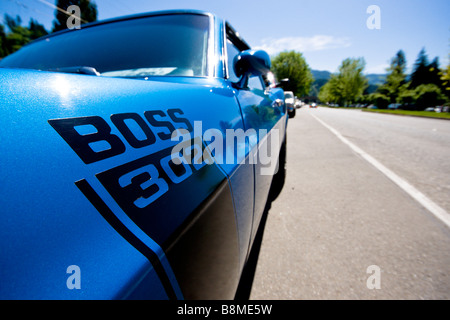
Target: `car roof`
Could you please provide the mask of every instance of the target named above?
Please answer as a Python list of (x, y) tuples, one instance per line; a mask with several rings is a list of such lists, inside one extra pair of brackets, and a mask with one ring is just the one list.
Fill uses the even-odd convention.
[[(122, 21), (142, 18), (154, 16), (165, 15), (189, 14), (198, 15), (203, 15), (211, 17), (216, 17), (216, 15), (212, 13), (206, 11), (190, 9), (179, 9), (175, 10), (168, 10), (148, 12), (122, 16), (97, 21), (88, 23), (82, 25), (82, 29), (110, 23)], [(76, 31), (78, 29), (63, 29), (65, 30), (58, 31), (39, 38), (32, 42), (44, 40), (55, 36), (70, 32)]]
[[(178, 9), (174, 10), (169, 10), (155, 11), (122, 16), (97, 21), (88, 23), (82, 25), (83, 29), (100, 25), (122, 21), (142, 18), (154, 16), (165, 15), (190, 14), (199, 15), (203, 15), (211, 17), (217, 18), (217, 15), (213, 13), (207, 11), (191, 9)], [(235, 40), (238, 45), (240, 50), (244, 50), (252, 48), (248, 44), (231, 25), (227, 20), (224, 24), (226, 25), (227, 35)], [(76, 31), (77, 30), (66, 29), (43, 36), (29, 43), (29, 44), (40, 41), (59, 35), (70, 32)]]

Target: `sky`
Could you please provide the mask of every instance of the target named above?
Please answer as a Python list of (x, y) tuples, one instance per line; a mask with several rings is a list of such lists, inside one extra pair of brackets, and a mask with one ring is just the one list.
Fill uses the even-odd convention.
[[(335, 72), (344, 59), (363, 57), (366, 63), (365, 73), (385, 73), (390, 61), (399, 50), (405, 51), (409, 73), (421, 49), (425, 48), (430, 61), (438, 56), (441, 68), (449, 64), (450, 44), (450, 0), (266, 0), (94, 0), (98, 9), (98, 20), (137, 13), (170, 9), (198, 9), (211, 12), (229, 21), (252, 48), (266, 50), (271, 56), (286, 50), (294, 50), (302, 53), (311, 69)], [(28, 25), (29, 19), (33, 18), (50, 30), (54, 16), (53, 0), (0, 0), (0, 23), (4, 23), (4, 14), (21, 17), (23, 25)], [(370, 10), (372, 6), (376, 6), (376, 11)]]

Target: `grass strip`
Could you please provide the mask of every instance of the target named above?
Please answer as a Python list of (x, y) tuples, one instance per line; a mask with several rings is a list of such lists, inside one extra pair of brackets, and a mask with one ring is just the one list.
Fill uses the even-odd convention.
[(397, 110), (375, 109), (362, 109), (362, 111), (367, 112), (371, 112), (388, 114), (401, 115), (413, 116), (422, 117), (434, 118), (445, 119), (450, 119), (450, 113), (446, 112), (439, 112), (441, 113), (430, 111), (417, 111), (401, 110)]

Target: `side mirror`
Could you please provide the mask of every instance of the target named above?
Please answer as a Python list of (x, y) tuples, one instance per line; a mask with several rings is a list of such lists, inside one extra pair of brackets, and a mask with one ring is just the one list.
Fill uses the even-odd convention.
[(269, 72), (271, 67), (271, 63), (270, 56), (265, 51), (261, 50), (246, 50), (241, 52), (234, 58), (233, 65), (235, 73), (240, 79), (237, 85), (240, 87), (244, 87), (250, 75), (256, 76), (260, 76)]

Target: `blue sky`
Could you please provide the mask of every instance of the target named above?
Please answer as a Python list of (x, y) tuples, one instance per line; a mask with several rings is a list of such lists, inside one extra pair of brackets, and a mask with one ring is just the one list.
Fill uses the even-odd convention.
[[(410, 70), (421, 48), (425, 47), (430, 60), (438, 56), (441, 67), (449, 64), (450, 44), (450, 0), (269, 0), (163, 0), (95, 0), (99, 13), (98, 20), (124, 15), (150, 11), (170, 9), (199, 9), (212, 12), (228, 20), (252, 47), (265, 49), (272, 55), (284, 50), (294, 50), (302, 52), (311, 68), (335, 72), (342, 61), (349, 57), (364, 57), (366, 64), (365, 73), (383, 73), (396, 52), (401, 49), (405, 52)], [(3, 22), (4, 13), (21, 16), (24, 25), (32, 17), (44, 25), (47, 29), (51, 29), (54, 11), (47, 3), (54, 3), (54, 0), (0, 0), (0, 22)], [(370, 5), (377, 5), (380, 9), (380, 29), (369, 29), (366, 23), (372, 14), (366, 12)]]

